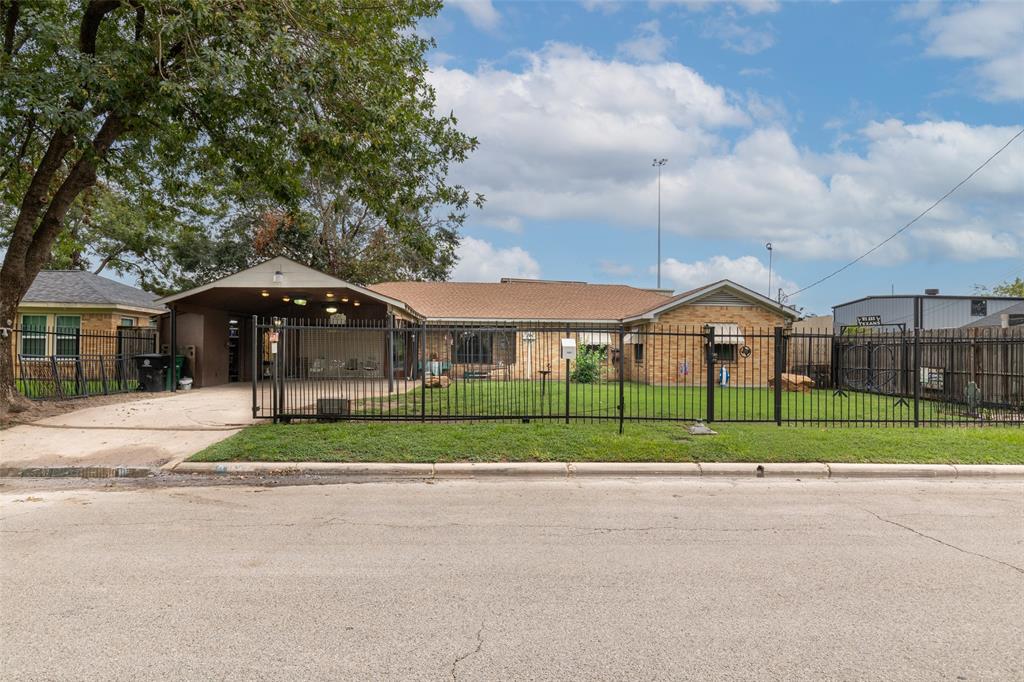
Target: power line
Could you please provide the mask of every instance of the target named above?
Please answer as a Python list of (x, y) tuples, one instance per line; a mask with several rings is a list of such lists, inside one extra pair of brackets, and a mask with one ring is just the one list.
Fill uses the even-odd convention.
[(967, 176), (951, 189), (927, 208), (884, 240), (864, 253), (836, 270), (812, 283), (786, 296), (788, 297), (795, 296), (828, 280), (849, 268), (877, 250), (898, 236), (914, 224), (970, 180), (1018, 138), (1024, 135), (1024, 129), (1021, 129), (1003, 145)]

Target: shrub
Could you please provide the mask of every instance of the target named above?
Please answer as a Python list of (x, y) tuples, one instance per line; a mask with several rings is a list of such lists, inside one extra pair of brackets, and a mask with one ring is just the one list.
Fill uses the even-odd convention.
[(591, 347), (581, 347), (578, 352), (576, 359), (570, 375), (571, 380), (578, 383), (586, 384), (599, 382), (601, 378), (601, 371), (605, 357), (605, 349), (602, 347), (595, 348)]

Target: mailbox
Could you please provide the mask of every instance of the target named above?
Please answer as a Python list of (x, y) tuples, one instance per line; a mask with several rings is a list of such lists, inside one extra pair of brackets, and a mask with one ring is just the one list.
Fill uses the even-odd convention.
[(564, 338), (560, 340), (560, 358), (563, 360), (575, 360), (577, 356), (576, 340), (571, 338)]

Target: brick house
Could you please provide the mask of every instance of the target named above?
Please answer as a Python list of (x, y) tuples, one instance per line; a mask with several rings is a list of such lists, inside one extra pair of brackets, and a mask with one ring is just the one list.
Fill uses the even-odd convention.
[(62, 398), (134, 390), (136, 378), (132, 356), (157, 350), (154, 316), (165, 310), (156, 301), (156, 296), (137, 288), (84, 271), (41, 271), (19, 305), (16, 320), (4, 320), (0, 326), (14, 326), (11, 351), (18, 391), (30, 398)]
[(18, 317), (13, 326), (21, 330), (13, 352), (27, 357), (55, 355), (78, 355), (82, 350), (74, 348), (80, 335), (93, 333), (115, 335), (118, 329), (152, 326), (156, 316), (164, 312), (163, 306), (157, 303), (157, 296), (137, 288), (85, 271), (75, 270), (41, 271), (18, 306)]
[[(197, 387), (268, 376), (271, 343), (256, 320), (276, 320), (307, 328), (294, 331), (279, 358), (290, 378), (412, 379), (426, 372), (458, 379), (564, 379), (565, 363), (559, 359), (559, 345), (566, 336), (575, 339), (578, 348), (602, 349), (606, 360), (603, 377), (653, 383), (690, 383), (704, 371), (706, 324), (716, 327), (716, 360), (750, 385), (765, 383), (772, 373), (772, 344), (745, 339), (744, 334), (770, 336), (774, 327), (784, 327), (798, 317), (796, 311), (726, 279), (683, 293), (613, 284), (512, 279), (491, 283), (449, 282), (388, 282), (367, 286), (354, 285), (281, 256), (224, 278), (159, 300), (169, 311), (160, 318), (161, 345), (195, 349), (190, 364)], [(651, 333), (686, 329), (685, 339)], [(347, 327), (345, 334), (330, 334), (331, 326)]]
[[(548, 379), (564, 378), (565, 364), (558, 360), (561, 338), (575, 338), (578, 347), (604, 348), (608, 360), (606, 378), (615, 380), (620, 366), (626, 380), (662, 384), (691, 382), (706, 370), (703, 339), (695, 336), (709, 325), (716, 327), (716, 362), (727, 367), (743, 385), (763, 385), (774, 371), (773, 345), (769, 342), (746, 345), (744, 334), (755, 334), (767, 340), (777, 326), (786, 326), (799, 316), (796, 311), (726, 279), (673, 296), (671, 291), (610, 284), (504, 278), (499, 283), (431, 282), (389, 282), (371, 286), (372, 290), (407, 303), (428, 325), (426, 354), (455, 378), (481, 367), (494, 377), (534, 378), (542, 370)], [(431, 334), (429, 327), (446, 327)], [(743, 356), (740, 351), (746, 347), (751, 354)]]

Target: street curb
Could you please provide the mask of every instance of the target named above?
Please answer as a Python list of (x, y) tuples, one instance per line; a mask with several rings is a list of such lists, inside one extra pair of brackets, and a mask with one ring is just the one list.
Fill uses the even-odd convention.
[(342, 476), (363, 479), (371, 478), (394, 479), (428, 479), (433, 477), (433, 465), (428, 463), (339, 463), (317, 462), (302, 463), (286, 462), (230, 462), (220, 463), (182, 462), (167, 471), (175, 474), (284, 476), (299, 475), (326, 476)]
[(959, 478), (981, 479), (1024, 480), (1024, 465), (874, 464), (846, 463), (696, 463), (688, 462), (649, 463), (607, 462), (480, 462), (424, 463), (234, 462), (214, 463), (186, 461), (159, 469), (132, 467), (73, 466), (67, 467), (0, 467), (0, 478), (42, 478), (65, 477), (96, 478), (136, 478), (167, 474), (184, 474), (208, 476), (322, 476), (355, 480), (414, 480), (628, 478), (705, 478), (846, 479), (882, 479), (955, 480)]
[(62, 467), (47, 467), (0, 467), (0, 478), (142, 478), (158, 474), (159, 470), (141, 467), (70, 466)]
[(605, 462), (579, 462), (567, 464), (571, 476), (578, 477), (626, 477), (649, 476), (684, 477), (701, 477), (701, 465), (694, 463), (627, 463)]

